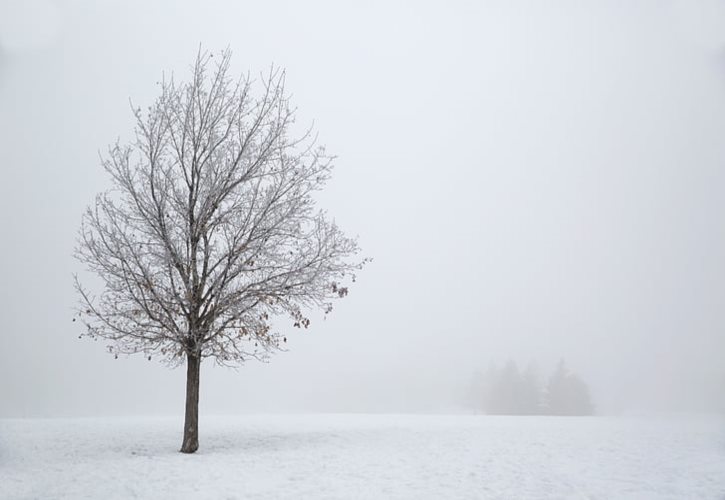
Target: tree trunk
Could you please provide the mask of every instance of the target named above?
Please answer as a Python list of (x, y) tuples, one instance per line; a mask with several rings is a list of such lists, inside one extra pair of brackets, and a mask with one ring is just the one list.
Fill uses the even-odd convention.
[(198, 448), (198, 412), (200, 371), (201, 356), (187, 355), (187, 376), (185, 417), (183, 443), (180, 451), (184, 453), (194, 453)]

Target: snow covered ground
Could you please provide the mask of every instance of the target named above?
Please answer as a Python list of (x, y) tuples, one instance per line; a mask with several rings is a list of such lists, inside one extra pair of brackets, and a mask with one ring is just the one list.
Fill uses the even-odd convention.
[(318, 415), (211, 417), (202, 415), (200, 452), (191, 456), (179, 454), (181, 420), (167, 418), (85, 419), (0, 419), (0, 499), (98, 499), (133, 498), (162, 499), (302, 498), (519, 499), (725, 499), (725, 421), (715, 418), (645, 418), (511, 417), (421, 415)]

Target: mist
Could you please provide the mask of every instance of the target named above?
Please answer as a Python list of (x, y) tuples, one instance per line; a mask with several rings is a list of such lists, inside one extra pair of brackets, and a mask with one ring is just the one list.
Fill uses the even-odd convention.
[(492, 363), (538, 363), (547, 374), (561, 358), (588, 383), (597, 413), (725, 411), (725, 238), (723, 185), (725, 178), (725, 4), (716, 1), (566, 2), (416, 2), (369, 2), (364, 5), (317, 2), (269, 2), (257, 6), (218, 2), (55, 2), (35, 0), (0, 4), (0, 211), (2, 222), (0, 309), (3, 345), (0, 351), (0, 417), (178, 414), (184, 406), (184, 372), (138, 356), (113, 358), (100, 342), (78, 339), (80, 325), (73, 322), (73, 273), (93, 279), (72, 256), (82, 211), (110, 182), (98, 159), (110, 143), (132, 136), (133, 118), (129, 104), (150, 105), (164, 74), (184, 80), (200, 46), (213, 52), (230, 47), (234, 73), (260, 74), (274, 64), (284, 68), (301, 128), (313, 123), (321, 141), (337, 157), (335, 172), (319, 202), (349, 234), (357, 235), (365, 257), (374, 258), (328, 318), (314, 317), (309, 330), (299, 331), (283, 318), (277, 323), (290, 342), (266, 364), (251, 361), (237, 370), (202, 364), (201, 414), (273, 412), (468, 412), (472, 378)]

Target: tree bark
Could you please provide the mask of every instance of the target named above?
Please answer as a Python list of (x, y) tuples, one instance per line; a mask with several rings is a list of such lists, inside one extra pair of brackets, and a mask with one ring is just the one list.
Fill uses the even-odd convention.
[(187, 355), (187, 376), (185, 417), (183, 441), (180, 451), (184, 453), (194, 453), (198, 448), (198, 412), (200, 372), (201, 356)]

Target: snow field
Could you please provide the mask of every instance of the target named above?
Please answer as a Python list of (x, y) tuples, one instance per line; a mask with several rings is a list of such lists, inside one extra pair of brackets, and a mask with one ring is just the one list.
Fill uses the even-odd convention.
[(391, 499), (725, 499), (725, 421), (718, 418), (502, 417), (463, 415), (346, 415), (328, 414), (220, 417), (201, 416), (200, 450), (194, 456), (178, 453), (181, 440), (181, 418), (0, 419), (0, 498), (15, 499), (280, 499), (328, 498)]

